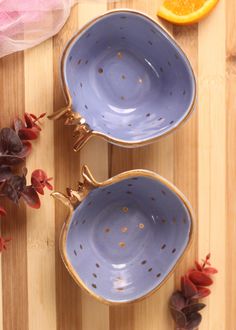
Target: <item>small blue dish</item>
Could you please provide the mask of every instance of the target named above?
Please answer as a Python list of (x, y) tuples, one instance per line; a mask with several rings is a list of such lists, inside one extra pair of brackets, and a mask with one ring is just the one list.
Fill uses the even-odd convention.
[(194, 75), (187, 57), (169, 34), (155, 21), (142, 13), (128, 10), (116, 10), (105, 14), (90, 22), (69, 41), (62, 56), (61, 69), (63, 86), (68, 105), (51, 116), (51, 118), (67, 117), (66, 124), (77, 124), (76, 131), (77, 141), (74, 148), (77, 152), (93, 135), (101, 136), (111, 143), (127, 147), (134, 147), (147, 144), (172, 131), (180, 125), (189, 115), (193, 111), (196, 95), (196, 87)]
[(85, 165), (82, 172), (84, 182), (80, 183), (78, 191), (68, 190), (68, 196), (56, 192), (52, 195), (61, 201), (69, 207), (70, 212), (62, 231), (60, 242), (60, 250), (65, 265), (76, 282), (94, 297), (108, 304), (119, 304), (137, 301), (147, 296), (161, 286), (170, 275), (189, 245), (192, 236), (193, 218), (191, 208), (187, 200), (176, 187), (155, 173), (144, 170), (134, 170), (122, 173), (102, 183), (95, 180)]

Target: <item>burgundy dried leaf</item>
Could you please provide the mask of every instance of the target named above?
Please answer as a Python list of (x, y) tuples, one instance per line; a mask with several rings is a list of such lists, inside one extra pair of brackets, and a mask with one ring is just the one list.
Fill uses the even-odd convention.
[(40, 117), (37, 117), (37, 120), (41, 119), (46, 116), (46, 112), (43, 113), (38, 116)]
[(189, 274), (189, 278), (195, 285), (202, 286), (210, 286), (213, 282), (211, 278), (206, 274), (202, 272), (198, 271), (194, 271)]
[(5, 165), (12, 166), (22, 164), (20, 163), (24, 162), (24, 158), (20, 157), (19, 157), (16, 155), (0, 155), (0, 166)]
[(34, 118), (34, 123), (38, 121), (44, 117), (45, 117), (47, 113), (45, 112), (41, 113), (38, 117), (34, 114), (32, 113), (30, 113), (30, 115), (32, 118), (33, 120)]
[(0, 205), (0, 216), (6, 216), (6, 210), (2, 207)]
[(202, 271), (202, 265), (197, 261), (195, 261), (195, 265), (197, 269), (197, 270)]
[(15, 132), (18, 134), (18, 131), (23, 128), (25, 127), (24, 122), (19, 118), (15, 118), (14, 123), (13, 122)]
[(33, 128), (24, 128), (19, 130), (18, 134), (21, 140), (32, 140), (37, 139), (39, 135), (39, 130), (35, 127), (31, 127)]
[(183, 310), (181, 309), (185, 307), (185, 303), (186, 303), (185, 299), (181, 292), (178, 291), (173, 293), (170, 299), (170, 303), (169, 301), (170, 306), (178, 310)]
[(37, 120), (37, 116), (35, 114), (31, 113), (30, 112), (30, 116), (31, 116), (33, 120)]
[(190, 304), (182, 309), (181, 311), (186, 315), (198, 312), (204, 308), (206, 307), (206, 305), (202, 303), (194, 303)]
[(45, 181), (45, 185), (49, 190), (53, 190), (53, 186), (51, 185), (49, 181), (50, 181), (54, 178), (49, 178)]
[(25, 113), (24, 116), (25, 121), (27, 129), (28, 128), (32, 128), (34, 126), (34, 122), (32, 117), (31, 114), (27, 113)]
[(8, 166), (0, 166), (0, 182), (4, 181), (11, 177), (13, 174), (11, 168)]
[(194, 330), (198, 328), (202, 320), (202, 317), (200, 313), (194, 313), (190, 315), (190, 319), (188, 321), (187, 325), (185, 326), (185, 330)]
[(197, 289), (198, 289), (198, 293), (197, 293), (195, 297), (194, 295), (194, 299), (199, 299), (204, 298), (210, 295), (211, 291), (209, 288), (202, 287), (198, 286)]
[(28, 141), (22, 141), (23, 145), (23, 149), (22, 150), (17, 156), (21, 158), (25, 158), (31, 153), (32, 149), (32, 144)]
[(11, 238), (4, 238), (0, 236), (0, 252), (3, 252), (1, 251), (6, 250), (7, 246), (7, 244), (10, 240), (11, 242)]
[(186, 317), (184, 313), (170, 306), (170, 310), (172, 317), (177, 325), (178, 327), (183, 328), (186, 326), (187, 322), (187, 321)]
[[(47, 187), (50, 190), (54, 189), (53, 188), (53, 186), (48, 182), (53, 179), (52, 178), (48, 178), (46, 172), (40, 169), (36, 169), (38, 170), (33, 171), (31, 177), (31, 182), (32, 184), (39, 193), (41, 193), (41, 188)], [(39, 189), (40, 191), (37, 190)]]
[(33, 176), (31, 178), (31, 182), (34, 189), (40, 194), (44, 195), (44, 187), (43, 185), (38, 179)]
[(219, 272), (218, 271), (218, 270), (212, 267), (205, 267), (203, 270), (203, 272), (209, 275), (213, 275)]
[(1, 190), (1, 193), (7, 197), (15, 203), (18, 203), (21, 193), (24, 189), (26, 185), (26, 180), (24, 176), (14, 175), (4, 182), (4, 183)]
[(181, 277), (181, 289), (183, 294), (185, 298), (190, 298), (196, 295), (198, 291), (197, 288), (188, 277), (187, 275)]
[(7, 155), (16, 154), (20, 152), (22, 150), (23, 146), (21, 141), (19, 137), (13, 129), (9, 128), (2, 128), (0, 132), (0, 154), (3, 155)]
[(27, 205), (33, 208), (37, 208), (36, 209), (40, 208), (40, 204), (41, 205), (39, 197), (35, 189), (31, 186), (26, 186), (24, 190), (21, 193), (21, 195), (26, 203), (27, 203)]

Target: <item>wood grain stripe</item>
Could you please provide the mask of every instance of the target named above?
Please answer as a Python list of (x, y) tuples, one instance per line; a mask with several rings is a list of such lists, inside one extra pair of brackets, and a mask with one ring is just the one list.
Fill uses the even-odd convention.
[[(55, 215), (55, 204), (48, 191), (45, 190), (45, 195), (41, 196), (41, 206), (40, 210), (36, 210), (27, 208), (27, 246), (28, 268), (28, 296), (29, 330), (38, 330), (45, 329), (56, 330), (56, 303), (55, 280), (55, 225), (54, 221)], [(53, 56), (52, 41), (51, 39), (46, 42), (25, 52), (25, 63), (24, 67), (25, 85), (25, 112), (32, 112), (37, 115), (43, 112), (51, 113), (53, 106)], [(53, 123), (45, 118), (42, 125), (42, 131), (39, 140), (33, 143), (33, 151), (26, 163), (29, 177), (34, 169), (40, 168), (44, 169), (50, 177), (54, 177), (54, 158)], [(36, 62), (38, 70), (34, 70)], [(44, 54), (44, 56), (39, 55)]]
[[(7, 202), (5, 204), (7, 211), (7, 216), (2, 222), (1, 230), (4, 237), (12, 237), (13, 239), (9, 245), (9, 249), (2, 255), (2, 260), (3, 316), (3, 326), (4, 330), (28, 330), (28, 308), (27, 285), (27, 243), (26, 220), (26, 209), (22, 202), (19, 207)], [(0, 64), (1, 108), (1, 127), (10, 126), (15, 115), (22, 116), (24, 112), (24, 57), (23, 53), (18, 53), (1, 59)]]
[(233, 0), (228, 0), (226, 3), (226, 56), (227, 63), (226, 72), (226, 106), (227, 116), (226, 120), (227, 142), (227, 155), (226, 159), (227, 169), (227, 218), (226, 216), (227, 227), (226, 238), (227, 236), (226, 263), (226, 329), (233, 329), (235, 325), (236, 297), (236, 280), (235, 276), (236, 262), (236, 206), (235, 202), (236, 198), (236, 176), (235, 165), (236, 161), (235, 157), (236, 143), (236, 99), (235, 95), (236, 87), (236, 39), (235, 35), (236, 23), (236, 2)]
[[(96, 179), (102, 181), (108, 178), (108, 143), (98, 138), (94, 138), (88, 142), (88, 143), (82, 150), (80, 153), (80, 170), (83, 164), (88, 165)], [(93, 297), (90, 297), (87, 293), (83, 292), (82, 297), (82, 330), (90, 330), (94, 329), (99, 330), (109, 330), (109, 308), (108, 306), (96, 301)], [(79, 29), (86, 23), (90, 20), (102, 14), (106, 11), (107, 7), (106, 3), (95, 4), (93, 3), (81, 3), (78, 7), (78, 13)], [(98, 107), (97, 111), (101, 110)]]
[[(56, 202), (55, 215), (55, 238), (56, 286), (56, 300), (57, 322), (57, 330), (71, 330), (77, 330), (82, 328), (82, 319), (81, 290), (74, 282), (65, 268), (60, 256), (58, 246), (59, 237), (63, 223), (67, 214), (65, 207)], [(79, 176), (79, 166), (80, 162), (79, 155), (72, 150), (72, 132), (71, 127), (65, 127), (62, 120), (54, 123), (54, 149), (55, 171), (55, 189), (65, 193), (65, 187), (72, 187), (76, 188), (76, 184)], [(64, 27), (53, 39), (53, 58), (54, 100), (54, 111), (66, 105), (63, 95), (60, 82), (59, 64), (62, 51), (66, 43), (78, 28), (78, 16), (76, 6), (72, 11), (69, 19)]]
[(199, 25), (199, 109), (198, 113), (199, 119), (198, 139), (199, 147), (198, 160), (199, 172), (199, 204), (198, 208), (199, 222), (198, 238), (199, 242), (198, 247), (199, 255), (204, 256), (210, 251), (212, 254), (212, 261), (220, 271), (216, 278), (215, 284), (210, 298), (206, 300), (208, 307), (203, 313), (203, 321), (201, 327), (202, 330), (216, 330), (225, 329), (225, 302), (226, 296), (224, 284), (226, 279), (225, 274), (226, 232), (226, 202), (226, 122), (225, 99), (225, 25), (225, 1), (221, 0), (210, 16)]
[[(180, 284), (180, 278), (188, 269), (192, 267), (197, 256), (198, 247), (197, 232), (197, 228), (198, 220), (197, 216), (198, 196), (198, 178), (197, 176), (198, 170), (198, 106), (196, 103), (195, 111), (186, 124), (174, 133), (174, 182), (179, 189), (184, 193), (189, 200), (194, 210), (195, 216), (195, 226), (194, 239), (191, 247), (184, 259), (178, 267), (175, 274), (175, 280), (176, 288), (178, 288)], [(173, 34), (176, 40), (179, 44), (190, 60), (197, 80), (198, 66), (198, 25), (193, 25), (188, 27), (182, 27), (174, 26), (173, 30)]]

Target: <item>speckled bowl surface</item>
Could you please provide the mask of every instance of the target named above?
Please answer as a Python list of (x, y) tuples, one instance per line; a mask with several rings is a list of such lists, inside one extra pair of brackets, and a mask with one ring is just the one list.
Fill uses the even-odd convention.
[[(171, 184), (159, 176), (152, 172), (141, 170), (133, 170), (116, 176), (100, 184), (92, 179), (93, 184), (87, 195), (78, 206), (71, 208), (71, 212), (63, 231), (61, 242), (61, 250), (64, 261), (75, 281), (100, 300), (109, 303), (124, 303), (138, 300), (149, 294), (159, 287), (172, 271), (174, 267), (187, 248), (192, 234), (192, 215), (190, 206), (183, 195)], [(66, 203), (69, 201), (65, 198)]]
[(146, 144), (171, 131), (187, 118), (194, 106), (196, 90), (194, 75), (188, 60), (185, 55), (169, 34), (153, 20), (141, 13), (127, 10), (120, 10), (107, 13), (91, 22), (69, 41), (62, 57), (62, 78), (66, 95), (68, 100), (68, 108), (72, 109), (73, 113), (82, 117), (90, 133), (80, 141), (78, 149), (84, 144), (85, 140), (95, 135), (99, 135), (115, 144), (131, 147)]

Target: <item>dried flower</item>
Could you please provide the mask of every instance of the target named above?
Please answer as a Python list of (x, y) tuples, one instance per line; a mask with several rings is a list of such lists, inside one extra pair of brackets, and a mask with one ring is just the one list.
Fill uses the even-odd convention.
[[(22, 168), (22, 173), (19, 175), (19, 168), (16, 172), (15, 166), (24, 163), (25, 158), (29, 155), (32, 149), (32, 145), (30, 141), (38, 138), (41, 130), (39, 120), (43, 118), (47, 113), (44, 113), (37, 117), (33, 114), (24, 113), (24, 120), (17, 118), (14, 121), (13, 128), (2, 128), (0, 131), (0, 197), (2, 196), (6, 197), (14, 203), (18, 203), (21, 197), (25, 201), (28, 206), (35, 208), (40, 208), (40, 203), (39, 194), (44, 194), (44, 188), (46, 187), (52, 191), (53, 188), (49, 181), (53, 178), (48, 178), (47, 174), (42, 169), (34, 170), (31, 176), (31, 184), (27, 186), (26, 178), (27, 172), (27, 168)], [(10, 238), (5, 239), (0, 236), (0, 252), (6, 249), (6, 243), (10, 241)], [(4, 208), (0, 206), (0, 216), (6, 215), (6, 212)]]
[(200, 312), (206, 305), (198, 302), (198, 299), (208, 296), (211, 292), (207, 286), (214, 284), (211, 276), (217, 273), (218, 271), (210, 265), (210, 254), (208, 254), (201, 264), (196, 261), (195, 264), (196, 268), (191, 269), (187, 274), (181, 277), (181, 291), (177, 291), (173, 293), (170, 299), (169, 305), (171, 314), (178, 328), (184, 330), (192, 330), (197, 329), (202, 319)]
[(48, 182), (52, 180), (52, 178), (48, 178), (46, 173), (42, 170), (38, 169), (33, 172), (31, 176), (31, 181), (32, 185), (38, 193), (42, 194), (42, 195), (44, 194), (44, 190), (42, 190), (46, 187), (50, 190), (54, 189), (52, 188), (54, 187)]
[(5, 216), (6, 214), (6, 210), (2, 207), (0, 205), (0, 216)]
[(11, 241), (11, 238), (4, 238), (0, 236), (0, 252), (3, 252), (1, 251), (6, 250), (7, 246), (6, 244), (10, 241)]

